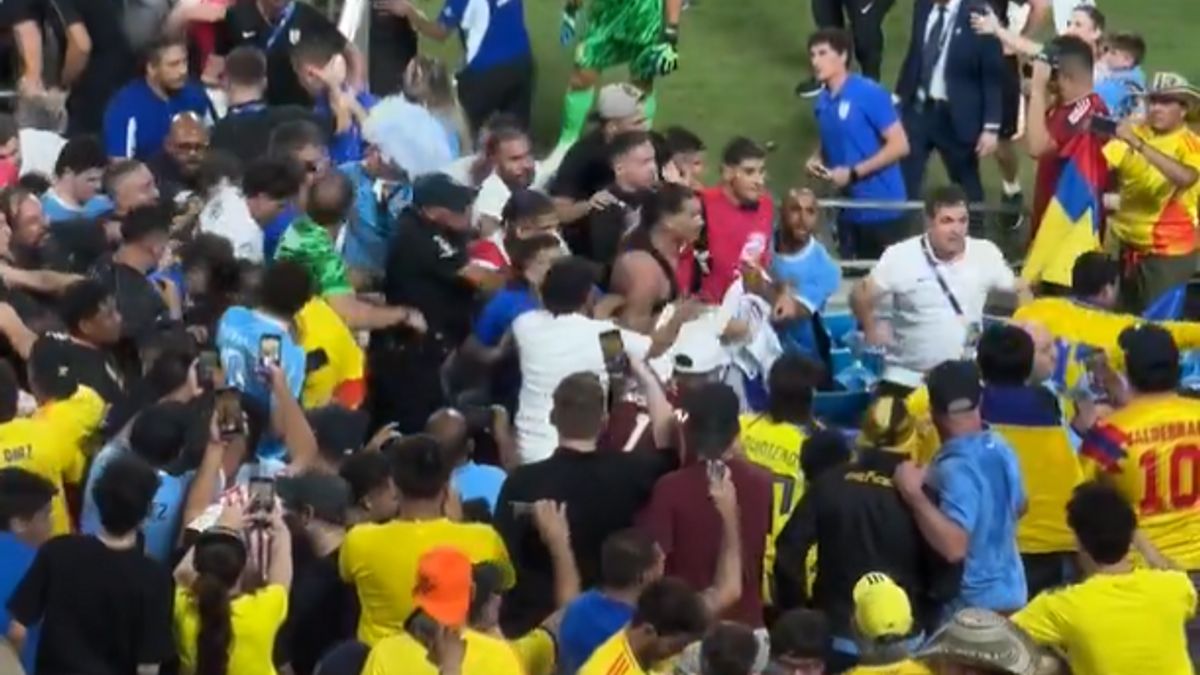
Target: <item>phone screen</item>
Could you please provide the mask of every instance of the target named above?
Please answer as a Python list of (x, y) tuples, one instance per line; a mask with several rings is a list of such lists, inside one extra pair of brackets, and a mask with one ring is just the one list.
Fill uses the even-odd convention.
[(221, 371), (221, 366), (219, 356), (216, 351), (201, 351), (198, 356), (196, 369), (197, 379), (200, 386), (206, 390), (211, 390), (215, 383), (217, 374)]
[(243, 430), (243, 418), (240, 399), (240, 392), (235, 389), (225, 389), (218, 392), (215, 401), (218, 429), (222, 436), (230, 436), (240, 434)]
[(1115, 136), (1118, 124), (1116, 120), (1101, 116), (1094, 116), (1090, 118), (1089, 131), (1103, 136), (1110, 137)]
[(254, 513), (268, 513), (273, 510), (275, 501), (275, 487), (273, 478), (263, 477), (252, 477), (249, 486), (249, 512)]
[(625, 350), (620, 330), (615, 329), (603, 332), (599, 336), (600, 345), (606, 369), (611, 373), (624, 371)]
[(259, 355), (260, 363), (264, 366), (271, 365), (277, 367), (281, 364), (281, 337), (278, 335), (263, 335), (260, 340), (259, 349)]

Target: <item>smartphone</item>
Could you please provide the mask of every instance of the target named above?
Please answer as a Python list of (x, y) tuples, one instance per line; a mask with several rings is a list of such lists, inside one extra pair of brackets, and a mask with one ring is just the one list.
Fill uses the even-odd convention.
[(268, 514), (273, 511), (275, 503), (275, 484), (273, 478), (257, 476), (250, 479), (248, 490), (249, 494), (249, 501), (247, 512), (253, 514)]
[(606, 371), (611, 374), (626, 372), (628, 363), (622, 336), (619, 328), (600, 333), (599, 340)]
[(281, 362), (281, 356), (282, 340), (280, 335), (267, 334), (262, 336), (259, 343), (259, 363), (264, 369), (269, 366), (279, 367)]
[(1117, 131), (1118, 123), (1115, 119), (1102, 116), (1095, 115), (1090, 118), (1089, 127), (1089, 131), (1098, 135), (1105, 137), (1114, 137)]
[(215, 402), (218, 430), (223, 437), (239, 435), (244, 432), (244, 421), (239, 390), (227, 388), (217, 392)]
[(204, 350), (199, 353), (197, 360), (196, 368), (197, 380), (202, 389), (206, 390), (211, 390), (215, 385), (217, 375), (221, 372), (221, 366), (219, 356), (216, 351)]
[(724, 478), (728, 469), (723, 460), (707, 460), (706, 465), (707, 476), (711, 484), (721, 482)]

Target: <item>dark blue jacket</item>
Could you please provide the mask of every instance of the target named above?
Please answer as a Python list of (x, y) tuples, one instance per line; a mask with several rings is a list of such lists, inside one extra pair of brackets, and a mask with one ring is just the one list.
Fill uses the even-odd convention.
[[(970, 13), (974, 6), (986, 7), (984, 0), (962, 0), (947, 47), (945, 77), (952, 121), (956, 133), (961, 141), (973, 143), (984, 130), (998, 131), (1001, 123), (1001, 84), (1003, 61), (1001, 45), (995, 37), (977, 35), (970, 26)], [(927, 23), (934, 5), (933, 0), (916, 0), (909, 47), (901, 69), (896, 89), (902, 110), (908, 110), (915, 104), (921, 84), (922, 54)]]

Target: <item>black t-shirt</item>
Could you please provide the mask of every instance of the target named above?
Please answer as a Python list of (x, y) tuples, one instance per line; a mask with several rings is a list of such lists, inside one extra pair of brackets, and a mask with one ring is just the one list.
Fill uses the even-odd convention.
[(296, 555), (296, 570), (289, 597), (288, 616), (276, 639), (275, 662), (279, 665), (290, 663), (295, 675), (309, 675), (314, 669), (320, 657), (337, 644), (354, 638), (359, 617), (359, 606), (354, 587), (341, 580), (338, 569), (338, 549), (326, 556), (303, 561), (303, 555)]
[(39, 340), (54, 340), (54, 359), (60, 367), (66, 367), (64, 378), (66, 383), (77, 386), (81, 384), (94, 390), (111, 406), (117, 405), (124, 400), (126, 389), (124, 380), (113, 356), (108, 352), (75, 341), (63, 335), (46, 335)]
[(776, 574), (782, 607), (793, 607), (804, 592), (784, 582), (803, 574), (804, 554), (810, 545), (818, 546), (817, 576), (813, 588), (813, 605), (827, 614), (835, 635), (849, 635), (853, 607), (852, 589), (862, 575), (872, 571), (884, 571), (908, 593), (918, 618), (929, 617), (929, 610), (947, 598), (945, 583), (954, 576), (954, 569), (939, 557), (925, 542), (909, 509), (890, 481), (895, 468), (906, 457), (882, 451), (866, 451), (858, 462), (832, 469), (818, 477), (807, 489), (777, 540), (778, 560), (788, 573)]
[(120, 0), (54, 0), (60, 12), (65, 16), (77, 17), (84, 23), (92, 42), (92, 49), (89, 55), (86, 68), (71, 89), (67, 104), (68, 112), (68, 136), (73, 137), (82, 134), (99, 134), (107, 102), (112, 93), (137, 74), (137, 59), (125, 35), (122, 20), (124, 3)]
[(108, 258), (99, 262), (92, 275), (112, 292), (122, 319), (121, 324), (122, 338), (139, 346), (155, 335), (159, 327), (169, 321), (169, 313), (161, 295), (152, 282), (140, 271)]
[(328, 126), (328, 121), (319, 121), (311, 110), (296, 105), (268, 106), (261, 103), (233, 107), (212, 128), (211, 147), (231, 154), (239, 159), (244, 166), (267, 154), (269, 138), (273, 129), (282, 124), (296, 120), (307, 120), (322, 126)]
[(578, 201), (585, 200), (612, 183), (614, 178), (609, 155), (608, 144), (601, 130), (596, 130), (581, 137), (567, 152), (548, 190), (552, 196), (568, 198)]
[(632, 526), (636, 515), (648, 501), (656, 480), (677, 466), (677, 453), (668, 450), (642, 453), (618, 453), (600, 449), (587, 453), (560, 448), (548, 459), (519, 467), (506, 479), (497, 502), (495, 527), (504, 539), (515, 568), (519, 570), (516, 585), (505, 598), (500, 619), (506, 635), (522, 635), (540, 623), (554, 610), (553, 569), (549, 554), (529, 518), (514, 516), (513, 503), (550, 499), (566, 503), (573, 551), (584, 589), (599, 582), (601, 546), (612, 533)]
[(622, 240), (626, 233), (636, 231), (642, 224), (642, 213), (651, 196), (651, 192), (626, 192), (610, 184), (606, 189), (621, 202), (588, 214), (584, 227), (567, 228), (566, 238), (573, 253), (587, 258), (600, 266), (603, 285), (607, 284), (612, 267), (619, 252)]
[(347, 42), (335, 25), (318, 10), (303, 1), (288, 3), (293, 9), (282, 17), (278, 24), (270, 24), (262, 14), (255, 0), (238, 0), (229, 9), (224, 20), (218, 26), (217, 54), (225, 55), (236, 46), (249, 44), (264, 50), (267, 55), (268, 83), (267, 102), (274, 105), (288, 104), (306, 106), (313, 104), (311, 98), (301, 86), (291, 64), (290, 49), (302, 39), (316, 35), (326, 40), (339, 51), (345, 50)]
[(137, 549), (113, 550), (92, 536), (68, 535), (50, 540), (40, 548), (31, 567), (9, 600), (8, 608), (14, 618), (29, 627), (41, 621), (41, 633), (36, 663), (36, 671), (45, 675), (132, 675), (139, 664), (159, 664), (174, 655), (172, 628), (173, 580), (167, 569)]
[(389, 251), (385, 273), (384, 290), (388, 304), (415, 307), (423, 313), (431, 331), (456, 344), (462, 341), (469, 333), (473, 309), (474, 289), (458, 275), (468, 262), (465, 243), (461, 238), (445, 232), (433, 224), (423, 221), (411, 207), (400, 215), (396, 227), (398, 234)]

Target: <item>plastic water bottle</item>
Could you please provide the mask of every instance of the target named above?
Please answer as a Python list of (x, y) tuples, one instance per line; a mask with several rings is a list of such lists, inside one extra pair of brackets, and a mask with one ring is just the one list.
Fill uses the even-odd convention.
[(854, 358), (852, 364), (834, 376), (835, 381), (847, 391), (869, 391), (879, 379), (878, 374), (865, 364), (863, 359), (873, 359), (875, 354), (869, 354), (873, 350), (866, 344), (865, 337), (861, 331), (854, 331), (845, 337), (844, 342)]

